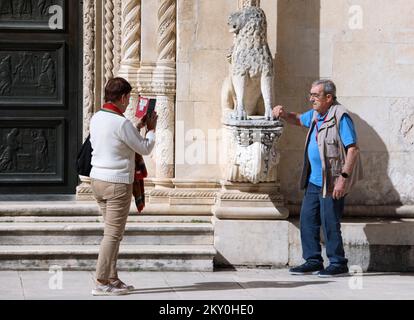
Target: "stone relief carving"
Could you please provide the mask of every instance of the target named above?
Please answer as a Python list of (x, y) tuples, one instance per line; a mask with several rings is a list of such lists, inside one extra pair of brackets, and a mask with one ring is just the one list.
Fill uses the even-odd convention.
[(33, 144), (34, 166), (34, 170), (44, 172), (48, 167), (48, 143), (44, 130), (40, 129), (39, 130), (33, 131), (32, 132)]
[(42, 173), (46, 172), (50, 173), (55, 171), (54, 166), (49, 163), (50, 157), (49, 158), (50, 142), (52, 145), (52, 159), (56, 159), (56, 144), (55, 131), (39, 128), (14, 128), (10, 129), (4, 129), (0, 131), (0, 172), (5, 173)]
[(17, 170), (17, 152), (21, 147), (21, 142), (17, 140), (20, 133), (19, 129), (15, 128), (8, 133), (6, 137), (6, 141), (5, 145), (0, 145), (0, 171), (13, 171)]
[(54, 93), (56, 89), (56, 74), (55, 63), (51, 57), (49, 53), (45, 53), (42, 58), (41, 63), (41, 69), (38, 81), (38, 87), (42, 89), (51, 93)]
[(11, 63), (11, 59), (10, 55), (7, 55), (1, 59), (0, 62), (0, 96), (5, 95), (11, 95), (12, 75)]
[(57, 86), (56, 77), (56, 55), (48, 52), (40, 53), (27, 52), (15, 53), (0, 54), (0, 96), (55, 96)]
[(234, 118), (242, 120), (247, 119), (247, 116), (263, 114), (260, 105), (260, 100), (263, 96), (264, 104), (264, 114), (267, 120), (272, 119), (273, 87), (274, 72), (273, 69), (273, 59), (267, 41), (267, 26), (266, 17), (264, 11), (258, 7), (254, 6), (249, 6), (241, 10), (231, 14), (228, 20), (230, 31), (234, 33), (234, 44), (228, 57), (231, 64), (231, 73), (228, 79), (224, 83), (222, 91), (222, 103), (223, 111), (226, 115), (226, 110), (235, 108)]
[(52, 5), (61, 3), (59, 1), (45, 0), (2, 0), (0, 3), (0, 15), (7, 16), (11, 16), (15, 18), (25, 18), (29, 17), (32, 19), (45, 18), (49, 15), (48, 8)]

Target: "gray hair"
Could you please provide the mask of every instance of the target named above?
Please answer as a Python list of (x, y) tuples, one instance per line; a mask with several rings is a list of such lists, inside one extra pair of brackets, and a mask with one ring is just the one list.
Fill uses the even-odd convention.
[(336, 95), (336, 86), (333, 81), (325, 79), (326, 80), (317, 80), (313, 82), (312, 87), (314, 86), (323, 85), (324, 95), (330, 94), (333, 96), (334, 100), (337, 98)]

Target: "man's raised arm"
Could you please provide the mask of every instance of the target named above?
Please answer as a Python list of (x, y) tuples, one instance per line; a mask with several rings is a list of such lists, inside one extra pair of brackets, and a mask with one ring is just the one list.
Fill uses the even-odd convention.
[(302, 126), (302, 123), (300, 121), (300, 116), (301, 114), (293, 112), (289, 112), (285, 110), (284, 106), (279, 105), (275, 107), (274, 107), (272, 111), (273, 115), (275, 118), (279, 118), (279, 117), (287, 121), (288, 123), (299, 126)]

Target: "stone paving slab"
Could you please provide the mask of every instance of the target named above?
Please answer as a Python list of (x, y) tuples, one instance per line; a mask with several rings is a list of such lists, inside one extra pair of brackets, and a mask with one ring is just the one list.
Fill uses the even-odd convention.
[(367, 273), (362, 275), (323, 279), (313, 276), (293, 276), (289, 274), (287, 269), (242, 269), (234, 271), (224, 270), (212, 272), (119, 272), (120, 278), (136, 287), (135, 291), (128, 295), (119, 297), (93, 297), (90, 293), (94, 285), (93, 281), (94, 273), (89, 271), (62, 271), (57, 270), (43, 271), (6, 271), (0, 272), (0, 300), (100, 300), (104, 299), (115, 300), (262, 300), (328, 300), (332, 299), (347, 300), (414, 300), (414, 273)]

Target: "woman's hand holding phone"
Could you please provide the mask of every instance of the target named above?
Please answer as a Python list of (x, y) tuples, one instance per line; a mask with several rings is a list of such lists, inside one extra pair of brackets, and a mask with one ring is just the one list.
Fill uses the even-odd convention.
[(148, 131), (156, 129), (158, 116), (154, 110), (148, 117), (147, 115), (144, 117), (147, 117), (146, 122), (146, 126)]

